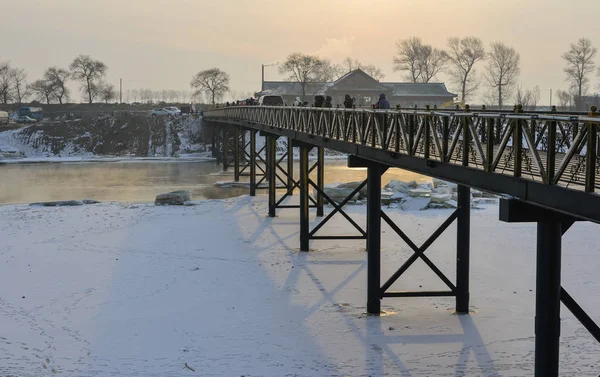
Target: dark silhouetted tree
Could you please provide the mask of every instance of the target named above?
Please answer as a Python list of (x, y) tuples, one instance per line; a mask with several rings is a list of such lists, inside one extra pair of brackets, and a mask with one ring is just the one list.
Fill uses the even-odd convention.
[(514, 48), (499, 42), (496, 42), (491, 44), (491, 49), (487, 56), (487, 61), (485, 77), (490, 88), (496, 92), (497, 104), (501, 108), (506, 99), (509, 98), (516, 80), (520, 73), (520, 57)]
[(196, 90), (194, 94), (199, 96), (203, 93), (210, 95), (211, 101), (213, 105), (216, 103), (216, 99), (222, 98), (229, 90), (229, 82), (230, 78), (227, 73), (217, 68), (213, 68), (211, 69), (205, 70), (198, 73), (194, 76), (190, 84), (192, 88)]
[(298, 82), (302, 90), (302, 97), (306, 96), (306, 87), (308, 83), (321, 81), (320, 75), (324, 64), (326, 64), (323, 60), (316, 56), (299, 53), (294, 53), (289, 55), (279, 68), (279, 72), (282, 74), (286, 74), (289, 81)]
[(593, 72), (595, 68), (595, 64), (593, 60), (597, 52), (597, 48), (593, 47), (591, 41), (586, 38), (580, 38), (577, 42), (570, 45), (570, 50), (562, 56), (566, 63), (564, 70), (567, 76), (566, 80), (570, 83), (572, 87), (576, 88), (576, 98), (575, 100), (578, 110), (583, 110), (582, 105), (583, 103), (581, 99), (588, 88), (589, 78), (589, 74)]
[(74, 60), (69, 67), (73, 78), (75, 80), (81, 81), (82, 85), (81, 89), (86, 95), (89, 103), (93, 103), (94, 99), (99, 95), (102, 87), (100, 84), (106, 74), (107, 66), (103, 63), (97, 60), (93, 60), (89, 55), (79, 55)]
[(71, 76), (71, 73), (65, 69), (61, 69), (56, 67), (50, 67), (45, 71), (44, 76), (44, 80), (51, 83), (55, 91), (54, 96), (58, 101), (61, 105), (65, 101), (69, 101), (69, 90), (67, 85), (68, 81)]
[(448, 61), (448, 57), (444, 51), (432, 47), (432, 46), (423, 44), (420, 38), (416, 37), (410, 37), (408, 39), (397, 41), (397, 54), (393, 57), (394, 71), (407, 71), (406, 78), (414, 83), (427, 83), (439, 73), (444, 68)]
[(483, 43), (479, 38), (473, 37), (467, 37), (462, 39), (455, 37), (448, 38), (448, 49), (447, 54), (450, 66), (448, 70), (452, 82), (456, 87), (460, 93), (461, 102), (466, 103), (467, 98), (477, 90), (479, 86), (479, 81), (476, 76), (474, 65), (479, 61), (485, 59), (485, 51)]

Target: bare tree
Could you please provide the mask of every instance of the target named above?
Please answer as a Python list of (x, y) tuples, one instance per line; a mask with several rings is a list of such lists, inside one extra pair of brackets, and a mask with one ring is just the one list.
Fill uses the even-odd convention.
[(488, 60), (486, 67), (486, 72), (485, 76), (489, 87), (497, 92), (497, 103), (500, 108), (510, 95), (516, 80), (520, 73), (520, 57), (515, 49), (500, 42), (496, 42), (491, 44), (491, 51), (487, 54)]
[(171, 89), (169, 90), (168, 91), (168, 97), (170, 102), (177, 102), (177, 96), (178, 98), (177, 91)]
[(279, 68), (279, 73), (288, 75), (288, 80), (300, 83), (302, 91), (302, 95), (306, 97), (306, 87), (309, 82), (317, 82), (319, 79), (319, 74), (322, 68), (324, 61), (316, 56), (302, 54), (300, 53), (293, 53), (287, 57), (287, 58)]
[(411, 38), (396, 42), (397, 48), (397, 55), (393, 57), (394, 71), (407, 71), (408, 73), (407, 77), (411, 82), (415, 83), (419, 81), (421, 74), (420, 52), (422, 45), (422, 43), (420, 39), (416, 37), (411, 37)]
[(161, 100), (161, 91), (157, 90), (153, 90), (152, 93), (152, 97), (154, 102), (159, 103)]
[(426, 45), (422, 52), (422, 63), (421, 78), (421, 82), (426, 83), (430, 82), (446, 65), (448, 60), (446, 53), (442, 50), (436, 49)]
[(345, 74), (344, 69), (340, 65), (336, 64), (332, 64), (330, 60), (323, 59), (322, 63), (317, 72), (315, 77), (315, 81), (324, 83), (334, 81), (336, 80)]
[(517, 87), (515, 91), (514, 98), (515, 103), (523, 106), (524, 110), (528, 105), (529, 98), (525, 91), (522, 87), (521, 85), (517, 86)]
[(215, 100), (223, 96), (229, 89), (229, 82), (230, 78), (228, 74), (217, 68), (213, 68), (211, 69), (205, 70), (198, 73), (194, 76), (190, 84), (192, 88), (196, 89), (196, 93), (204, 92), (205, 93), (210, 93), (213, 106), (216, 103)]
[(352, 57), (348, 57), (343, 60), (341, 68), (347, 73), (357, 69), (361, 69), (362, 70), (378, 81), (386, 77), (380, 69), (373, 65), (366, 65), (362, 64), (359, 60), (350, 58)]
[(433, 46), (423, 44), (420, 38), (416, 37), (410, 37), (410, 38), (396, 42), (397, 46), (397, 54), (393, 57), (394, 71), (407, 71), (407, 79), (414, 83), (427, 83), (444, 68), (448, 61), (448, 57), (444, 51), (431, 47)]
[(577, 92), (576, 103), (578, 110), (582, 110), (582, 97), (585, 93), (588, 87), (589, 80), (588, 75), (594, 71), (595, 65), (593, 60), (597, 52), (597, 48), (593, 47), (591, 41), (587, 38), (581, 38), (575, 43), (570, 45), (570, 50), (562, 56), (566, 63), (564, 70), (567, 76), (566, 80), (574, 87), (577, 88)]
[(538, 85), (537, 84), (534, 88), (529, 91), (530, 99), (530, 104), (531, 110), (535, 110), (536, 109), (540, 99), (541, 95), (541, 91)]
[(149, 89), (144, 89), (144, 94), (145, 102), (149, 103), (149, 104), (153, 103), (153, 91)]
[(87, 96), (89, 103), (92, 103), (94, 99), (100, 94), (100, 90), (102, 87), (99, 82), (104, 78), (108, 67), (103, 63), (93, 59), (88, 55), (78, 55), (71, 64), (70, 68), (73, 79), (78, 80), (82, 82), (82, 90)]
[(468, 97), (474, 93), (479, 88), (479, 82), (476, 77), (476, 73), (474, 66), (477, 62), (485, 58), (485, 51), (483, 43), (479, 38), (473, 37), (467, 37), (462, 39), (455, 37), (448, 38), (448, 50), (447, 54), (451, 68), (448, 71), (452, 82), (456, 85), (461, 96), (461, 100), (464, 104)]
[(136, 89), (132, 89), (131, 92), (132, 102), (137, 102), (139, 91)]
[(232, 90), (230, 90), (229, 93), (231, 99), (234, 104), (237, 100), (237, 99), (241, 97), (238, 91)]
[(361, 68), (361, 63), (356, 59), (354, 59), (350, 57), (346, 57), (343, 61), (342, 63), (346, 73)]
[(368, 74), (376, 80), (379, 81), (385, 77), (385, 73), (384, 75), (380, 68), (378, 68), (373, 65), (365, 65), (360, 67), (364, 72)]
[(30, 85), (30, 88), (37, 100), (41, 101), (45, 101), (49, 105), (54, 98), (55, 93), (55, 89), (51, 82), (44, 79), (39, 79), (41, 80), (37, 80)]
[(558, 104), (560, 108), (566, 109), (566, 107), (570, 107), (568, 108), (571, 109), (573, 102), (573, 96), (569, 91), (565, 90), (556, 90), (556, 95), (558, 99)]
[(139, 92), (140, 100), (142, 103), (146, 103), (148, 100), (147, 98), (147, 94), (146, 89), (140, 89)]
[(204, 97), (204, 93), (202, 92), (193, 92), (191, 96), (190, 101), (194, 103), (206, 103)]
[(13, 94), (13, 90), (12, 69), (7, 61), (0, 64), (0, 100), (5, 104), (12, 100)]
[(28, 97), (30, 92), (29, 88), (27, 84), (27, 75), (24, 69), (15, 68), (10, 70), (13, 91), (12, 96), (14, 100), (17, 104), (21, 104), (24, 99)]
[(191, 102), (191, 96), (189, 91), (185, 90), (181, 90), (180, 93), (181, 98), (182, 102), (188, 103), (186, 102)]
[(523, 110), (535, 110), (539, 101), (541, 93), (539, 87), (536, 85), (533, 89), (529, 90), (524, 90), (520, 84), (516, 89), (514, 97), (515, 103), (522, 105)]
[(99, 96), (101, 100), (105, 101), (105, 103), (107, 103), (112, 100), (114, 100), (117, 96), (116, 91), (113, 85), (111, 84), (104, 83), (100, 83)]
[(51, 83), (55, 91), (54, 95), (61, 105), (64, 101), (69, 101), (69, 89), (67, 85), (68, 81), (71, 76), (71, 73), (65, 69), (61, 69), (56, 67), (50, 67), (45, 71), (43, 79)]

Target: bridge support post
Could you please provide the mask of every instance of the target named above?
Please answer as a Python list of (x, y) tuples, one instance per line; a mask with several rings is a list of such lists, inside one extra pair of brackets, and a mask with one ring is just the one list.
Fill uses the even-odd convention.
[(270, 159), (269, 154), (270, 150), (268, 140), (268, 134), (263, 134), (260, 131), (258, 135), (264, 137), (265, 146), (264, 144), (265, 152), (265, 158), (264, 162), (265, 164), (264, 179), (268, 182), (270, 178), (269, 169), (269, 163)]
[(292, 196), (294, 188), (294, 179), (293, 181), (294, 173), (293, 175), (294, 168), (294, 164), (293, 143), (293, 139), (289, 137), (287, 139), (288, 152), (287, 161), (287, 174), (288, 172), (287, 181), (287, 188), (288, 196)]
[(243, 149), (240, 148), (240, 132), (241, 127), (237, 126), (235, 127), (234, 138), (234, 180), (235, 182), (239, 182), (240, 174), (240, 153), (241, 155)]
[(539, 221), (537, 226), (536, 301), (535, 328), (535, 377), (551, 377), (559, 375), (560, 317), (561, 265), (561, 249), (562, 225), (560, 221), (550, 219), (543, 221)]
[(381, 268), (381, 183), (382, 167), (374, 163), (368, 165), (367, 170), (367, 265), (367, 313), (371, 315), (380, 315), (381, 311), (381, 286), (380, 282)]
[(469, 314), (469, 275), (470, 253), (470, 213), (471, 197), (470, 188), (466, 186), (458, 185), (457, 236), (456, 277), (456, 312), (460, 314)]
[(250, 196), (256, 196), (256, 134), (258, 132), (254, 130), (250, 130), (250, 164), (249, 162), (250, 168)]
[(223, 172), (227, 172), (229, 163), (228, 158), (229, 150), (228, 139), (229, 133), (226, 129), (222, 129), (221, 134), (222, 156), (222, 160), (223, 166), (222, 168)]
[(268, 213), (269, 217), (276, 217), (276, 192), (277, 188), (276, 171), (277, 167), (276, 154), (276, 148), (277, 136), (273, 135), (265, 135), (266, 141), (266, 147), (267, 165), (266, 167), (268, 183)]
[(309, 220), (309, 166), (308, 155), (311, 148), (306, 145), (300, 145), (300, 172), (299, 183), (300, 189), (300, 251), (309, 251), (309, 241), (310, 237)]
[(561, 300), (565, 305), (596, 339), (600, 342), (600, 329), (573, 299), (561, 286), (561, 246), (562, 236), (577, 219), (572, 217), (525, 203), (515, 199), (500, 199), (500, 220), (507, 222), (537, 222), (536, 301), (535, 326), (535, 377), (553, 377), (559, 375), (560, 321), (560, 306)]
[(218, 160), (218, 155), (216, 139), (216, 128), (217, 127), (213, 126), (211, 128), (211, 157), (213, 158), (217, 158)]
[(324, 188), (324, 147), (318, 147), (317, 158), (318, 158), (317, 165), (317, 185), (319, 189), (317, 191), (317, 217), (324, 217), (324, 198), (322, 193)]

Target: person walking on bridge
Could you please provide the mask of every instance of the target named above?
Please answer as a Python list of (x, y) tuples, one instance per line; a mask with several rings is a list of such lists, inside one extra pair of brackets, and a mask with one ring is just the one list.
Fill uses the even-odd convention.
[(323, 107), (324, 101), (325, 100), (324, 96), (320, 95), (316, 95), (315, 98), (314, 106), (317, 107)]
[(354, 105), (354, 99), (349, 96), (351, 95), (346, 94), (345, 96), (344, 103), (344, 107), (348, 109), (352, 109)]
[(378, 109), (390, 109), (390, 104), (386, 97), (384, 93), (381, 93), (379, 97), (379, 101), (376, 103), (375, 108)]

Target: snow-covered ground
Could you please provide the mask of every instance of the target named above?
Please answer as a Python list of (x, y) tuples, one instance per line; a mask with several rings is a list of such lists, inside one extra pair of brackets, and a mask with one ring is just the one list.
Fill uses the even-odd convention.
[[(531, 376), (533, 368), (535, 273), (535, 225), (499, 223), (496, 205), (472, 212), (471, 302), (473, 313), (469, 316), (453, 315), (453, 298), (384, 299), (384, 317), (366, 317), (366, 257), (364, 241), (312, 241), (313, 253), (298, 252), (298, 210), (280, 210), (278, 218), (267, 218), (266, 196), (199, 202), (190, 207), (162, 207), (108, 203), (75, 207), (0, 206), (0, 376), (472, 376)], [(600, 279), (596, 270), (600, 260), (597, 225), (579, 222), (564, 236), (563, 285), (595, 319), (600, 319)], [(564, 307), (562, 315), (561, 376), (598, 376), (600, 372), (600, 347)], [(409, 212), (386, 208), (386, 212), (420, 245), (450, 213), (450, 209)], [(388, 277), (413, 252), (384, 224), (382, 277)], [(449, 277), (454, 278), (455, 229), (452, 225), (426, 253)], [(444, 284), (419, 261), (392, 288), (419, 290), (442, 289)], [(318, 234), (353, 234), (351, 225), (338, 214)], [(365, 205), (347, 207), (359, 224), (365, 224)]]

